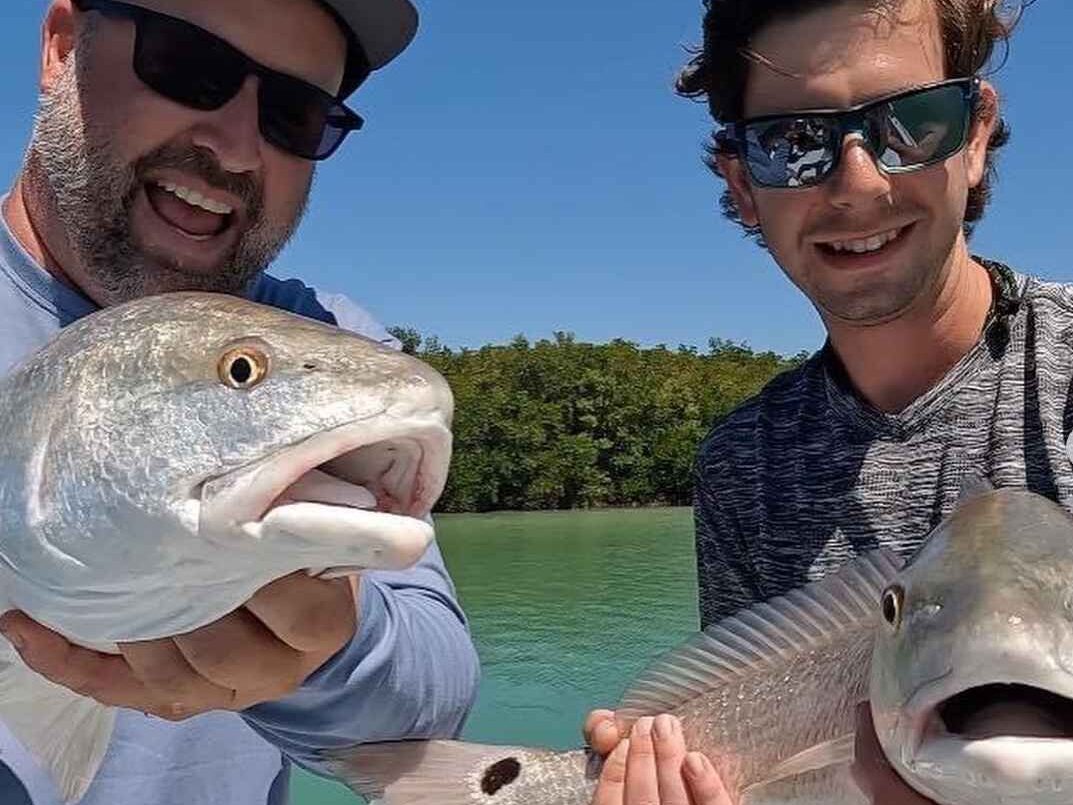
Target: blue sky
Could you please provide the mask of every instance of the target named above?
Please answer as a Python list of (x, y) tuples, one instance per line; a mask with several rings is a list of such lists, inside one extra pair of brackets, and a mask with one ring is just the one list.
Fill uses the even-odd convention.
[[(703, 107), (676, 97), (670, 87), (687, 47), (700, 39), (700, 0), (468, 0), (457, 2), (419, 1), (423, 26), (414, 46), (352, 99), (369, 123), (320, 171), (305, 226), (277, 264), (277, 273), (295, 275), (327, 290), (346, 292), (388, 324), (410, 325), (456, 346), (506, 341), (519, 332), (538, 339), (562, 328), (594, 342), (621, 336), (641, 343), (704, 344), (712, 334), (787, 353), (819, 346), (823, 335), (815, 313), (766, 255), (717, 214), (717, 185), (700, 163), (700, 148), (709, 126)], [(1073, 281), (1065, 239), (1073, 210), (1073, 67), (1068, 50), (1073, 8), (1068, 0), (1039, 0), (1028, 12), (998, 81), (1015, 136), (1002, 158), (995, 200), (973, 243), (976, 250), (1047, 278)], [(6, 26), (0, 37), (0, 180), (7, 186), (19, 165), (35, 104), (40, 22), (47, 0), (4, 0)]]

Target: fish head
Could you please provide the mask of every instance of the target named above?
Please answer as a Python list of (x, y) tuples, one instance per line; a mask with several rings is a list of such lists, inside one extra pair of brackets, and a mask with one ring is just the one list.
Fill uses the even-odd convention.
[(872, 660), (871, 699), (877, 734), (888, 760), (908, 783), (930, 799), (951, 805), (985, 802), (1022, 803), (1067, 803), (1073, 800), (1073, 519), (1058, 504), (1025, 490), (1003, 489), (978, 494), (963, 502), (933, 532), (882, 595), (880, 624)]
[[(25, 587), (37, 587), (22, 597), (49, 610), (54, 624), (68, 614), (72, 632), (101, 632), (103, 601), (132, 617), (125, 639), (208, 622), (206, 610), (237, 605), (267, 581), (297, 570), (348, 567), (400, 569), (418, 560), (434, 538), (429, 513), (444, 487), (451, 451), (452, 395), (443, 377), (418, 359), (335, 327), (230, 296), (195, 292), (146, 298), (99, 312), (70, 326), (11, 378), (10, 407), (32, 409), (19, 480), (5, 483), (8, 502), (17, 486), (21, 537), (5, 538), (2, 557)], [(159, 603), (174, 597), (176, 614), (185, 604), (190, 616), (155, 618), (143, 598), (151, 593)], [(57, 591), (70, 591), (68, 607), (57, 606)]]

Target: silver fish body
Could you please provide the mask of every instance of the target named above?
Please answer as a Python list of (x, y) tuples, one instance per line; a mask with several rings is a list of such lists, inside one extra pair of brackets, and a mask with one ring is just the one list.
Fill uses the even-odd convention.
[[(644, 715), (671, 711), (681, 719), (688, 746), (707, 753), (736, 801), (750, 805), (856, 805), (868, 802), (851, 780), (856, 706), (869, 699), (884, 754), (909, 785), (942, 805), (1073, 803), (1073, 518), (1053, 502), (1025, 491), (974, 489), (932, 533), (907, 564), (885, 551), (864, 556), (823, 580), (751, 608), (710, 627), (653, 664), (628, 691), (617, 714), (628, 724)], [(584, 754), (439, 742), (356, 747), (336, 756), (336, 771), (359, 792), (382, 797), (388, 805), (484, 803), (550, 805), (590, 803), (599, 766)]]
[[(143, 299), (100, 311), (69, 326), (0, 381), (0, 591), (1, 608), (18, 608), (78, 643), (108, 651), (118, 642), (160, 638), (196, 629), (232, 611), (268, 582), (298, 570), (320, 573), (358, 568), (404, 568), (420, 558), (434, 537), (429, 514), (444, 485), (451, 451), (452, 395), (443, 377), (417, 359), (337, 328), (234, 297), (199, 293), (178, 293)], [(19, 708), (35, 697), (16, 660), (8, 648), (0, 665), (0, 719), (19, 726)], [(19, 736), (31, 749), (38, 738), (31, 718)]]

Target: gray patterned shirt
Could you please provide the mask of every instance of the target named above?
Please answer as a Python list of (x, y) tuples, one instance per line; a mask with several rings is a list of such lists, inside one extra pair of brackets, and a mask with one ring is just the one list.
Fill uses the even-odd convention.
[(984, 475), (996, 486), (1024, 486), (1073, 508), (1073, 468), (1065, 445), (1073, 423), (1073, 287), (1022, 276), (999, 264), (984, 260), (996, 290), (994, 311), (977, 345), (935, 386), (898, 414), (885, 414), (868, 405), (853, 391), (829, 345), (797, 368), (774, 379), (761, 392), (714, 426), (697, 453), (695, 510), (701, 620), (705, 626), (751, 604), (820, 577), (862, 552), (884, 545), (906, 556), (953, 506), (965, 476)]

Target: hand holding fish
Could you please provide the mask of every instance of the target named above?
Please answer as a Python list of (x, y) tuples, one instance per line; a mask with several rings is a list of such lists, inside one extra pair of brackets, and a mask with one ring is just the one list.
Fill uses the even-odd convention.
[(924, 797), (908, 786), (889, 764), (878, 741), (869, 705), (865, 703), (858, 707), (855, 747), (855, 759), (851, 771), (854, 781), (871, 802), (886, 805), (934, 805), (933, 801)]
[(620, 739), (621, 733), (610, 710), (594, 710), (586, 720), (584, 731), (586, 739), (597, 753), (607, 757), (593, 800), (593, 805), (710, 805), (733, 805), (731, 800), (713, 766), (701, 752), (688, 752), (678, 718), (666, 714), (638, 719), (627, 738)]
[(120, 655), (100, 653), (72, 644), (60, 635), (14, 610), (0, 618), (0, 628), (13, 644), (26, 664), (51, 681), (107, 705), (138, 710), (169, 720), (181, 720), (212, 710), (238, 710), (286, 696), (350, 640), (356, 628), (356, 577), (325, 581), (298, 572), (272, 582), (256, 593), (243, 607), (202, 628), (171, 638), (119, 644)]

